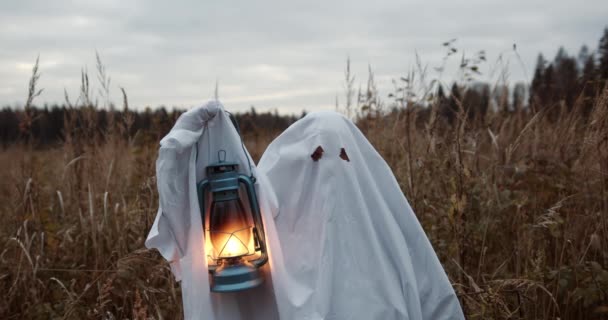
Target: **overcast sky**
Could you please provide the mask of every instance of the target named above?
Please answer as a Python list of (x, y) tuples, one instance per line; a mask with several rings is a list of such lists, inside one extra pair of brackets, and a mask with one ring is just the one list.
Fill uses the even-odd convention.
[[(169, 106), (191, 107), (212, 98), (217, 79), (220, 98), (229, 110), (242, 110), (254, 105), (260, 109), (275, 109), (290, 113), (334, 108), (336, 96), (342, 104), (344, 93), (344, 71), (346, 60), (350, 55), (357, 85), (365, 83), (368, 63), (373, 67), (382, 95), (387, 95), (392, 79), (405, 75), (414, 65), (416, 52), (429, 67), (428, 78), (438, 77), (432, 67), (439, 66), (446, 51), (441, 43), (457, 37), (455, 45), (460, 51), (452, 64), (456, 65), (463, 51), (467, 57), (480, 50), (486, 50), (488, 62), (481, 66), (481, 79), (496, 78), (495, 65), (500, 53), (509, 64), (509, 77), (513, 82), (532, 76), (537, 53), (553, 58), (559, 46), (563, 45), (570, 54), (576, 54), (583, 43), (595, 50), (603, 29), (608, 23), (608, 0), (566, 1), (539, 1), (529, 0), (493, 1), (485, 0), (463, 1), (302, 1), (108, 0), (50, 1), (2, 0), (0, 6), (0, 105), (23, 104), (33, 61), (40, 55), (41, 74), (40, 86), (46, 90), (36, 102), (64, 102), (64, 87), (74, 101), (78, 95), (81, 68), (86, 67), (95, 79), (95, 51), (99, 53), (111, 77), (111, 99), (120, 104), (120, 87), (126, 88), (131, 106)], [(441, 78), (447, 83), (457, 74), (450, 67)], [(518, 62), (512, 49), (514, 42), (526, 68)]]

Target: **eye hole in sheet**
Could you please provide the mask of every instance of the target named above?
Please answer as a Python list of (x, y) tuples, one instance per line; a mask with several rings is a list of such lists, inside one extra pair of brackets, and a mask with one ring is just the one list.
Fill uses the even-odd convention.
[(320, 146), (319, 145), (311, 155), (311, 157), (316, 163), (322, 156), (324, 151), (322, 147)]
[(349, 158), (344, 148), (341, 148), (341, 150), (339, 156), (342, 159), (348, 162), (350, 162)]

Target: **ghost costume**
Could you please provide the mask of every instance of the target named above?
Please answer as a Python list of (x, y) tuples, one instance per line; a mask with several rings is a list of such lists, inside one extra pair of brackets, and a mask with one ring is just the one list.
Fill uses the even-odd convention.
[[(158, 249), (162, 256), (170, 262), (171, 269), (181, 285), (185, 319), (223, 320), (256, 319), (270, 320), (279, 318), (275, 302), (271, 270), (282, 268), (270, 268), (280, 257), (280, 250), (276, 250), (278, 255), (272, 255), (272, 244), (278, 242), (273, 220), (273, 216), (276, 200), (264, 176), (257, 173), (249, 155), (241, 144), (241, 139), (229, 117), (219, 102), (212, 101), (201, 107), (195, 108), (181, 115), (172, 129), (162, 140), (156, 165), (157, 183), (160, 204), (156, 218), (145, 243), (147, 247)], [(235, 293), (226, 293), (218, 294), (210, 292), (208, 269), (204, 241), (204, 235), (196, 188), (197, 182), (206, 178), (205, 168), (211, 163), (218, 162), (218, 150), (225, 150), (225, 160), (238, 163), (240, 172), (249, 176), (253, 174), (257, 179), (255, 186), (259, 202), (267, 240), (269, 244), (269, 262), (261, 269), (266, 281), (257, 288)]]
[(387, 164), (353, 123), (336, 112), (320, 112), (309, 114), (291, 126), (269, 145), (258, 166), (258, 172), (266, 175), (278, 199), (279, 210), (274, 220), (279, 243), (284, 266), (281, 283), (298, 290), (286, 290), (290, 294), (276, 296), (281, 319), (306, 319), (313, 320), (346, 319), (377, 320), (400, 319), (425, 320), (464, 319), (458, 299), (431, 245)]

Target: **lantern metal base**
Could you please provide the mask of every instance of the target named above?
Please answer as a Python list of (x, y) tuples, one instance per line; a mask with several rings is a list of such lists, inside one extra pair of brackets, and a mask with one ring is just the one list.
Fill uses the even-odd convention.
[(258, 269), (252, 266), (241, 264), (232, 265), (217, 269), (212, 275), (212, 281), (211, 292), (233, 292), (240, 291), (256, 287), (263, 283), (263, 279)]

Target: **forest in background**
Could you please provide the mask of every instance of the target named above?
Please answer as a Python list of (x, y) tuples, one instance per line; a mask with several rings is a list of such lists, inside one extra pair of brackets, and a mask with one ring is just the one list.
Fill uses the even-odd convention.
[[(469, 117), (483, 116), (490, 110), (502, 112), (512, 112), (522, 109), (535, 109), (541, 106), (551, 106), (571, 111), (578, 99), (584, 114), (588, 115), (592, 107), (592, 101), (608, 78), (608, 27), (604, 32), (595, 51), (583, 44), (577, 56), (569, 55), (563, 47), (559, 48), (552, 62), (539, 53), (529, 89), (523, 82), (510, 86), (506, 83), (492, 87), (489, 83), (473, 82), (473, 77), (479, 73), (479, 63), (486, 60), (483, 50), (471, 59), (462, 59), (460, 67), (463, 74), (464, 83), (454, 83), (448, 91), (443, 85), (436, 86), (436, 92), (425, 97), (438, 104), (440, 114), (452, 124), (459, 102), (466, 106)], [(176, 108), (169, 110), (163, 106), (152, 109), (148, 107), (142, 110), (129, 108), (126, 94), (123, 90), (124, 97), (123, 110), (118, 110), (110, 102), (106, 108), (100, 108), (97, 101), (93, 101), (88, 75), (84, 73), (79, 100), (74, 106), (66, 95), (66, 104), (37, 107), (31, 103), (23, 108), (5, 107), (0, 110), (0, 144), (5, 147), (9, 144), (30, 141), (40, 146), (52, 145), (64, 141), (64, 129), (68, 124), (77, 128), (83, 125), (84, 117), (94, 118), (89, 120), (100, 133), (109, 130), (108, 126), (122, 126), (126, 137), (142, 136), (156, 141), (167, 133), (184, 109)], [(253, 105), (250, 110), (235, 114), (244, 132), (264, 130), (280, 131), (303, 115), (280, 115), (276, 112), (257, 112)], [(374, 111), (380, 102), (372, 82), (366, 90), (357, 92), (355, 99), (358, 105), (359, 116)], [(107, 77), (105, 69), (98, 57), (98, 77), (102, 85), (100, 92), (103, 97)], [(411, 106), (420, 108), (423, 104), (415, 97), (405, 97)], [(388, 106), (395, 110), (404, 102), (397, 99)], [(455, 53), (457, 49), (452, 46), (452, 42), (445, 42), (449, 54)], [(389, 94), (389, 98), (398, 97), (398, 93)], [(127, 124), (113, 119), (127, 119)], [(554, 115), (561, 113), (555, 110)]]

